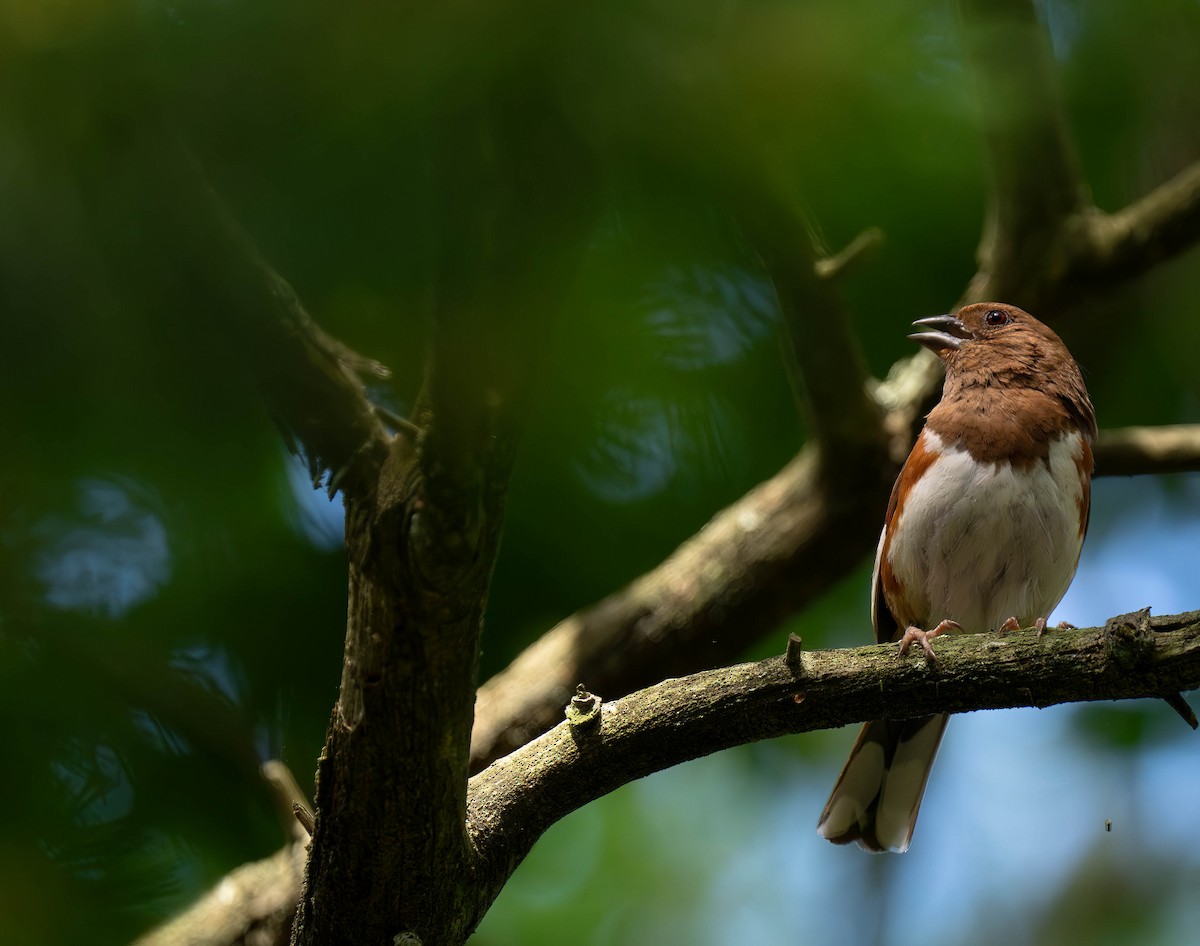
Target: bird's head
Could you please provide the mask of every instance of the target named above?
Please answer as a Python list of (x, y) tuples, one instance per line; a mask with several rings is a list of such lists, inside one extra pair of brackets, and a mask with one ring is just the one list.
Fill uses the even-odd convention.
[(1014, 343), (1024, 339), (1031, 344), (1037, 337), (1061, 347), (1061, 342), (1052, 330), (1020, 308), (1008, 304), (984, 302), (964, 306), (955, 313), (918, 319), (913, 324), (926, 330), (908, 336), (938, 354), (944, 360), (949, 361), (962, 349), (1009, 347), (995, 345), (998, 340)]
[(1092, 437), (1096, 431), (1094, 415), (1079, 368), (1063, 342), (1053, 330), (1020, 308), (1002, 303), (987, 302), (968, 305), (951, 314), (918, 319), (913, 325), (926, 330), (908, 336), (938, 354), (946, 367), (945, 397), (981, 396), (990, 398), (1005, 392), (1037, 391), (1065, 405), (1080, 427)]

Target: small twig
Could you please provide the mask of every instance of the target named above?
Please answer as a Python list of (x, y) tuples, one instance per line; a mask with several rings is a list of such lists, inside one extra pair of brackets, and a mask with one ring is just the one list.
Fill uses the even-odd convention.
[(785, 654), (785, 658), (788, 665), (791, 669), (798, 672), (802, 669), (802, 654), (803, 648), (801, 635), (790, 633), (787, 642)]
[(302, 838), (293, 831), (298, 840), (305, 840), (312, 835), (313, 818), (310, 802), (287, 765), (280, 760), (272, 759), (263, 763), (259, 770), (271, 789), (278, 802), (286, 820), (299, 823), (298, 827), (303, 827), (307, 836)]
[(292, 802), (292, 811), (294, 816), (310, 838), (315, 830), (315, 820), (313, 812), (306, 806), (298, 802)]
[(863, 262), (882, 246), (885, 240), (884, 233), (879, 227), (871, 227), (859, 233), (839, 254), (819, 259), (814, 264), (814, 272), (821, 279), (833, 279), (841, 276), (854, 265)]
[(1181, 693), (1177, 693), (1163, 697), (1164, 702), (1178, 713), (1183, 720), (1194, 730), (1200, 728), (1200, 721)]
[(1193, 246), (1200, 237), (1200, 160), (1113, 215), (1096, 213), (1088, 218), (1090, 237), (1087, 256), (1076, 263), (1081, 271), (1086, 269), (1087, 279), (1099, 279), (1103, 285), (1130, 277)]
[(420, 426), (408, 419), (379, 404), (374, 404), (374, 411), (379, 418), (398, 432), (404, 433), (415, 440), (421, 432)]

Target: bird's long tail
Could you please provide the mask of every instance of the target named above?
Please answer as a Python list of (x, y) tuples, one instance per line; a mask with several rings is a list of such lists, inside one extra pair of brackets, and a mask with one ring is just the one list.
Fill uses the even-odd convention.
[(878, 720), (864, 724), (819, 820), (817, 832), (834, 843), (842, 844), (856, 841), (863, 849), (874, 852), (904, 852), (910, 844), (927, 780), (949, 716), (939, 715), (908, 720)]

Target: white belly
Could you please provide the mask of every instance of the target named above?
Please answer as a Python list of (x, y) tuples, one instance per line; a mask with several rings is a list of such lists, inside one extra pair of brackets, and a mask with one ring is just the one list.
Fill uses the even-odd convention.
[(964, 450), (944, 447), (937, 435), (925, 430), (927, 448), (939, 455), (905, 499), (889, 550), (890, 566), (915, 614), (932, 624), (945, 619), (955, 620), (971, 633), (995, 628), (1014, 615), (1023, 627), (1049, 615), (1063, 596), (1075, 572), (1083, 539), (1080, 516), (1083, 489), (1078, 464), (1084, 445), (1080, 434), (1068, 434), (1051, 445), (1048, 463), (1036, 462), (1028, 469), (1004, 469), (994, 464), (976, 464)]

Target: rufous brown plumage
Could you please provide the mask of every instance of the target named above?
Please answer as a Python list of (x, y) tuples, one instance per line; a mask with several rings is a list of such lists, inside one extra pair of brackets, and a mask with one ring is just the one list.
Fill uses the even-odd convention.
[[(1048, 327), (1016, 306), (979, 302), (951, 314), (916, 321), (923, 330), (910, 337), (939, 354), (947, 369), (942, 398), (930, 414), (893, 488), (877, 550), (872, 589), (872, 617), (877, 641), (898, 641), (901, 656), (916, 642), (929, 660), (935, 659), (931, 639), (947, 631), (979, 632), (1037, 625), (1040, 632), (1074, 576), (1088, 523), (1095, 416), (1079, 368), (1060, 338)], [(835, 843), (855, 842), (869, 851), (905, 851), (909, 846), (925, 786), (948, 716), (904, 720), (878, 720), (864, 725), (820, 818), (818, 832)]]

